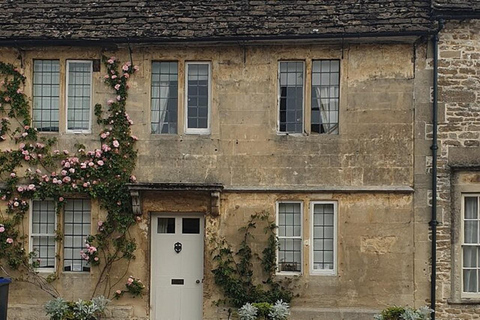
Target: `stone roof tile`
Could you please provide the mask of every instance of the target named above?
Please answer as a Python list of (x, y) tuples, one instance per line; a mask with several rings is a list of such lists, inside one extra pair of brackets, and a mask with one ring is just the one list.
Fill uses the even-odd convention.
[(104, 0), (0, 0), (0, 11), (2, 15), (0, 22), (0, 41), (23, 40), (113, 40), (147, 41), (153, 39), (157, 41), (246, 39), (283, 38), (288, 37), (341, 36), (345, 34), (383, 34), (396, 33), (400, 34), (429, 32), (435, 29), (429, 15), (431, 7), (430, 0), (237, 0), (168, 0), (146, 1)]
[(432, 4), (434, 9), (437, 13), (445, 13), (454, 15), (455, 14), (480, 14), (480, 0), (432, 0)]

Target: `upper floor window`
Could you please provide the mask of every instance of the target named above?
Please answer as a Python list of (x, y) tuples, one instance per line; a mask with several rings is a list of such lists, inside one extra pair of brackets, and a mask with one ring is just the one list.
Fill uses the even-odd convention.
[(91, 94), (92, 72), (92, 61), (67, 61), (67, 79), (66, 83), (67, 89), (66, 101), (67, 117), (67, 131), (76, 132), (90, 132), (91, 128)]
[[(61, 66), (59, 60), (34, 60), (33, 77), (33, 126), (43, 132), (58, 132), (60, 122), (65, 126), (67, 132), (82, 132), (87, 133), (91, 131), (92, 103), (92, 61), (84, 61), (70, 60), (66, 62), (66, 89), (65, 96), (62, 96), (60, 90), (60, 72)], [(66, 119), (60, 119), (60, 96), (65, 98)]]
[(334, 134), (338, 134), (339, 96), (339, 60), (317, 60), (312, 62), (312, 83), (311, 118), (311, 133)]
[(173, 134), (177, 133), (178, 103), (178, 62), (152, 62), (152, 77), (151, 100), (151, 132), (155, 134)]
[(59, 60), (34, 60), (33, 95), (33, 126), (39, 130), (37, 131), (52, 132), (59, 132), (59, 105), (60, 95), (59, 91), (60, 81), (60, 64)]
[[(298, 134), (308, 130), (304, 126), (305, 119), (310, 119), (310, 125), (309, 129), (311, 133), (328, 134), (338, 134), (339, 110), (340, 63), (340, 60), (313, 60), (311, 64), (311, 72), (312, 76), (311, 81), (311, 100), (307, 102), (307, 109), (305, 106), (305, 101), (304, 97), (305, 89), (305, 63), (302, 61), (283, 61), (279, 62), (279, 96), (278, 101), (279, 105), (278, 126), (279, 133), (291, 133)], [(308, 109), (308, 103), (310, 103), (310, 109)]]
[(210, 95), (211, 81), (210, 62), (186, 62), (186, 69), (186, 133), (210, 134), (210, 129), (211, 97)]
[(480, 240), (480, 225), (479, 202), (480, 195), (467, 195), (463, 197), (462, 224), (463, 229), (462, 246), (462, 276), (463, 280), (462, 291), (465, 294), (471, 294), (478, 295), (480, 292)]
[(279, 64), (280, 69), (279, 80), (279, 131), (287, 133), (303, 133), (303, 127), (304, 89), (304, 62), (300, 61), (284, 61)]
[(301, 202), (277, 202), (277, 224), (278, 226), (277, 233), (279, 244), (277, 255), (277, 269), (279, 273), (289, 272), (298, 273), (302, 272), (302, 213), (303, 211)]

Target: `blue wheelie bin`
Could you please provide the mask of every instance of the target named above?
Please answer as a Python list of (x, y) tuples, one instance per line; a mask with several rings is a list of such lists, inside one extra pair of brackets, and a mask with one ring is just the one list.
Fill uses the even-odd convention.
[(10, 282), (11, 284), (11, 279), (7, 278), (0, 277), (0, 320), (7, 320), (8, 299), (9, 287)]

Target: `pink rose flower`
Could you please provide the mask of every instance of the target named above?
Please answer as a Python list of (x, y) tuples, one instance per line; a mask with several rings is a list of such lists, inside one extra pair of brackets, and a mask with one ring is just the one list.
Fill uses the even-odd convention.
[(116, 148), (120, 147), (119, 146), (119, 142), (116, 140), (113, 141), (113, 146)]
[(120, 84), (116, 84), (114, 87), (116, 91), (117, 89), (117, 92), (120, 88)]
[(13, 243), (13, 239), (11, 238), (7, 238), (6, 241), (6, 243), (11, 244)]
[(5, 231), (5, 227), (3, 226), (4, 225), (0, 226), (0, 233), (3, 233)]

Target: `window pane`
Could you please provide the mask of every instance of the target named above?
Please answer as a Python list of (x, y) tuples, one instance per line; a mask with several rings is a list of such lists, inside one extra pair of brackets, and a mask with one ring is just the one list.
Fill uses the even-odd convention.
[(320, 60), (312, 62), (312, 83), (311, 110), (312, 114), (311, 123), (311, 132), (325, 134), (338, 134), (338, 114), (339, 92), (340, 81), (339, 68), (339, 60)]
[(476, 293), (477, 291), (477, 270), (473, 269), (465, 269), (463, 275), (463, 284), (464, 292), (471, 292)]
[(279, 79), (279, 132), (303, 133), (303, 103), (304, 81), (304, 66), (303, 62), (280, 62)]
[(313, 209), (313, 269), (316, 270), (334, 270), (334, 253), (335, 249), (334, 236), (334, 205), (330, 203), (331, 204), (314, 204)]
[(301, 239), (279, 239), (278, 266), (278, 271), (286, 271), (301, 272)]
[(64, 249), (64, 271), (90, 271), (86, 261), (80, 258), (80, 251), (84, 249), (86, 239), (90, 233), (91, 209), (89, 200), (85, 199), (67, 199), (64, 209), (64, 221), (65, 227), (64, 242), (65, 240)]
[(200, 219), (198, 218), (183, 218), (182, 221), (182, 233), (185, 234), (199, 234), (200, 232)]
[(474, 244), (478, 243), (478, 221), (472, 221), (466, 220), (464, 226), (464, 239), (465, 243)]
[(47, 132), (51, 131), (56, 132), (59, 128), (58, 118), (59, 106), (58, 102), (59, 100), (59, 60), (34, 60), (33, 93), (33, 126), (37, 128), (38, 130)]
[(187, 127), (193, 129), (206, 129), (209, 127), (208, 120), (208, 105), (210, 100), (209, 93), (209, 64), (201, 64), (189, 63), (187, 66), (187, 120)]
[(68, 130), (80, 131), (85, 130), (90, 130), (91, 97), (92, 62), (88, 61), (83, 62), (68, 62), (67, 93), (67, 126)]
[(278, 236), (301, 236), (301, 228), (295, 228), (297, 227), (301, 227), (301, 203), (279, 203), (279, 215)]
[(152, 62), (152, 83), (151, 106), (151, 123), (152, 133), (157, 134), (172, 134), (177, 133), (177, 119), (178, 97), (178, 66), (177, 62)]
[(478, 217), (478, 204), (477, 197), (465, 197), (465, 219), (477, 219)]
[(463, 255), (464, 267), (468, 267), (466, 268), (473, 267), (473, 268), (477, 267), (477, 254), (478, 250), (477, 247), (472, 247), (474, 246), (470, 247), (464, 247)]
[(158, 218), (157, 231), (157, 233), (163, 233), (174, 234), (175, 232), (175, 218)]

